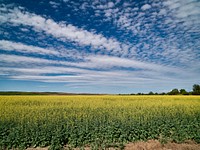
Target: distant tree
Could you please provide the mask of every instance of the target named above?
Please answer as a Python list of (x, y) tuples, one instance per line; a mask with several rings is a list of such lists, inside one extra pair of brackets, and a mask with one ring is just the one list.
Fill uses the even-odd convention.
[(147, 94), (149, 95), (153, 95), (155, 94), (151, 91)]
[(178, 95), (179, 94), (179, 90), (178, 89), (174, 89), (167, 94), (172, 95)]
[(165, 95), (167, 93), (163, 92), (161, 93), (159, 94), (161, 95)]
[(195, 95), (200, 95), (200, 85), (196, 84), (194, 84), (193, 87), (193, 92), (191, 92)]
[(189, 94), (185, 89), (181, 89), (180, 92), (181, 95), (189, 95)]

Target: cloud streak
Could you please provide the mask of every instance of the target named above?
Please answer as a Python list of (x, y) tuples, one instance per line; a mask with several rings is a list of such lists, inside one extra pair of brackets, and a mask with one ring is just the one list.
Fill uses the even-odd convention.
[(8, 9), (1, 9), (2, 12), (0, 16), (1, 20), (0, 24), (9, 23), (16, 25), (23, 25), (33, 27), (34, 30), (39, 31), (43, 31), (47, 34), (49, 34), (64, 41), (69, 40), (73, 42), (75, 42), (82, 46), (91, 46), (96, 49), (105, 49), (109, 51), (120, 51), (121, 49), (121, 43), (117, 41), (117, 40), (113, 38), (109, 38), (109, 39), (105, 37), (101, 34), (96, 34), (83, 29), (79, 28), (76, 27), (71, 24), (67, 24), (67, 25), (62, 22), (58, 23), (51, 19), (47, 19), (41, 16), (18, 9), (19, 8), (12, 9), (6, 8)]
[[(195, 76), (195, 74), (188, 73), (184, 70), (178, 68), (174, 68), (166, 66), (143, 62), (127, 59), (115, 57), (101, 56), (89, 56), (82, 62), (74, 62), (60, 61), (30, 57), (11, 55), (0, 55), (0, 64), (4, 64), (4, 67), (1, 67), (1, 74), (7, 74), (8, 77), (12, 79), (20, 79), (45, 82), (68, 82), (72, 83), (85, 82), (83, 83), (89, 82), (89, 83), (98, 81), (100, 82), (105, 80), (110, 83), (117, 83), (121, 82), (128, 83), (128, 81), (132, 82), (145, 80), (149, 81), (150, 80), (158, 81), (156, 80), (165, 80), (167, 81), (176, 80), (188, 77), (190, 78)], [(13, 66), (11, 64), (19, 64)]]
[(61, 54), (58, 51), (46, 49), (38, 47), (37, 47), (30, 45), (26, 45), (22, 43), (4, 40), (0, 40), (0, 48), (1, 50), (10, 51), (15, 51), (25, 53), (41, 54), (44, 55), (53, 55), (58, 56)]
[(95, 55), (87, 56), (84, 60), (79, 62), (65, 61), (56, 60), (44, 59), (40, 58), (23, 56), (14, 55), (10, 55), (2, 54), (4, 55), (0, 55), (0, 62), (4, 64), (4, 65), (18, 64), (27, 64), (45, 65), (49, 64), (50, 65), (61, 65), (77, 67), (92, 69), (108, 69), (117, 68), (128, 68), (146, 70), (160, 71), (167, 72), (179, 72), (180, 70), (174, 67), (170, 67), (156, 64), (138, 61), (125, 58), (122, 58), (110, 56), (106, 56), (98, 55), (100, 56)]

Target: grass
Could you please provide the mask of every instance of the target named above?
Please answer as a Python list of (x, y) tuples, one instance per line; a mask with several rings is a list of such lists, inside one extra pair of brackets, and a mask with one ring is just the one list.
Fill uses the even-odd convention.
[(72, 147), (82, 147), (89, 144), (93, 149), (109, 147), (110, 146), (123, 148), (123, 145), (128, 142), (143, 141), (151, 139), (157, 139), (163, 142), (171, 141), (176, 142), (183, 142), (186, 140), (193, 140), (200, 144), (200, 97), (196, 96), (0, 96), (0, 149), (6, 149), (17, 148), (24, 149), (28, 147), (41, 147), (50, 146), (50, 149), (61, 149), (64, 145), (68, 145)]

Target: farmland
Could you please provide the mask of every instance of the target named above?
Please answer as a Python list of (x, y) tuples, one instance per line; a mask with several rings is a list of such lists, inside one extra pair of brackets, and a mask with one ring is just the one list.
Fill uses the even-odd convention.
[(179, 143), (187, 140), (191, 140), (200, 143), (200, 97), (196, 96), (113, 96), (109, 95), (105, 96), (83, 96), (78, 96), (0, 96), (0, 149), (6, 149), (17, 148), (24, 149), (28, 147), (44, 147), (49, 146), (49, 149), (60, 149), (64, 146), (68, 145), (70, 147), (83, 147), (88, 145), (93, 149), (110, 147), (116, 147), (123, 148), (124, 143), (139, 141), (144, 141), (154, 139), (164, 143), (168, 141)]

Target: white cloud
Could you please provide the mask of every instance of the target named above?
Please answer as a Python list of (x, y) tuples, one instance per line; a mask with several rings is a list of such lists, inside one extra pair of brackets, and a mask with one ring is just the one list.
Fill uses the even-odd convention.
[(159, 15), (166, 15), (167, 13), (166, 9), (162, 9), (159, 11)]
[(114, 3), (112, 2), (108, 2), (108, 8), (110, 8), (114, 7)]
[(16, 25), (21, 25), (30, 26), (37, 31), (43, 31), (47, 34), (49, 34), (59, 39), (64, 39), (72, 41), (77, 43), (82, 46), (91, 46), (96, 49), (100, 49), (104, 48), (109, 51), (121, 51), (120, 45), (122, 44), (115, 39), (113, 38), (106, 38), (101, 34), (96, 34), (83, 29), (78, 28), (70, 24), (67, 25), (61, 22), (59, 23), (56, 22), (51, 19), (47, 19), (41, 16), (32, 13), (24, 12), (20, 10), (15, 8), (16, 9), (9, 9), (0, 14), (1, 19), (0, 24), (6, 23), (10, 23)]
[(43, 48), (35, 46), (23, 44), (23, 43), (16, 42), (5, 40), (0, 40), (0, 50), (13, 52), (14, 51), (29, 54), (38, 54), (46, 56), (51, 56), (49, 57), (55, 56), (61, 58), (68, 58), (76, 60), (82, 59), (88, 54), (86, 54), (83, 52), (82, 51), (80, 52), (74, 49), (68, 49), (61, 47), (55, 48), (49, 47), (51, 48)]
[(87, 2), (83, 2), (80, 7), (80, 9), (85, 10), (86, 12), (87, 8), (88, 6), (89, 8), (89, 4)]
[[(138, 72), (136, 71), (115, 70), (111, 71), (101, 71), (76, 68), (68, 67), (57, 67), (53, 66), (45, 67), (41, 67), (37, 66), (37, 67), (26, 68), (20, 67), (21, 68), (11, 67), (0, 67), (0, 74), (9, 74), (10, 78), (14, 79), (25, 80), (34, 80), (44, 82), (68, 82), (73, 84), (76, 83), (83, 83), (100, 84), (104, 84), (107, 82), (108, 86), (110, 84), (120, 84), (124, 83), (129, 84), (137, 82), (146, 81), (158, 80), (162, 80), (164, 78), (157, 76), (161, 74), (155, 72), (147, 71)], [(163, 77), (168, 79), (173, 80), (173, 78), (169, 79), (171, 78)]]
[[(15, 80), (23, 80), (34, 81), (59, 83), (66, 83), (70, 86), (74, 87), (87, 86), (93, 86), (91, 85), (100, 86), (126, 86), (124, 87), (136, 85), (139, 86), (140, 84), (145, 82), (145, 85), (165, 84), (179, 82), (186, 78), (191, 79), (189, 82), (195, 81), (197, 76), (187, 70), (183, 70), (176, 68), (144, 62), (134, 60), (125, 58), (121, 58), (108, 56), (89, 56), (82, 62), (72, 62), (62, 61), (50, 60), (39, 58), (21, 56), (13, 55), (0, 55), (0, 64), (3, 62), (4, 67), (0, 67), (0, 75), (6, 76), (7, 78)], [(15, 64), (13, 66), (9, 64)]]
[(10, 66), (33, 66), (31, 67), (38, 66), (44, 66), (48, 65), (47, 66), (51, 65), (56, 66), (54, 65), (61, 66), (75, 66), (80, 67), (77, 65), (79, 64), (74, 62), (68, 61), (63, 61), (51, 59), (40, 58), (36, 57), (31, 57), (16, 55), (1, 54), (0, 57), (0, 62), (1, 66), (5, 66), (3, 67)]
[(1, 55), (0, 56), (0, 62), (2, 62), (5, 64), (3, 65), (11, 64), (15, 64), (22, 65), (20, 64), (29, 65), (43, 66), (46, 65), (61, 65), (68, 66), (85, 68), (92, 69), (109, 69), (117, 67), (119, 70), (122, 66), (124, 68), (129, 68), (145, 70), (161, 71), (166, 72), (180, 72), (180, 69), (175, 68), (162, 65), (160, 65), (152, 63), (143, 62), (131, 59), (108, 56), (96, 55), (87, 56), (84, 61), (78, 62), (61, 61), (45, 59), (32, 57), (23, 56), (13, 55), (9, 55), (3, 54)]
[[(10, 79), (19, 80), (39, 81), (42, 82), (56, 82), (67, 83), (68, 86), (89, 86), (93, 85), (100, 86), (118, 86), (122, 87), (123, 86), (125, 87), (134, 85), (138, 87), (140, 84), (145, 82), (145, 86), (151, 85), (167, 83), (172, 82), (181, 83), (182, 79), (178, 77), (170, 76), (169, 76), (164, 73), (160, 73), (152, 71), (127, 71), (123, 70), (103, 71), (91, 70), (75, 68), (63, 67), (39, 67), (33, 68), (35, 67), (29, 68), (10, 68), (6, 67), (2, 68), (1, 66), (0, 71), (1, 69), (0, 74), (5, 74), (5, 75), (9, 74)], [(191, 80), (186, 82), (191, 82), (195, 80), (192, 76), (188, 76)], [(181, 75), (182, 78), (186, 76), (187, 75)]]
[(150, 9), (151, 7), (151, 5), (147, 4), (144, 5), (140, 8), (145, 11), (146, 10)]
[(150, 70), (158, 71), (171, 72), (176, 72), (178, 71), (177, 68), (170, 67), (162, 65), (158, 65), (158, 64), (144, 62), (132, 59), (124, 58), (115, 57), (109, 56), (88, 56), (88, 58), (86, 58), (90, 61), (88, 62), (79, 63), (80, 66), (84, 67), (91, 66), (89, 67), (100, 68), (107, 68), (118, 67), (131, 68), (135, 69)]
[(23, 63), (23, 65), (36, 64), (44, 65), (49, 64), (58, 64), (58, 62), (45, 59), (39, 58), (29, 57), (23, 56), (13, 55), (1, 54), (0, 57), (0, 62), (4, 64), (4, 66), (8, 64), (18, 65), (22, 65)]
[(14, 42), (5, 40), (0, 40), (0, 48), (1, 50), (12, 51), (16, 51), (26, 53), (40, 54), (45, 55), (54, 55), (58, 56), (60, 55), (58, 51), (46, 49), (42, 48), (29, 45), (25, 45), (21, 43)]
[[(103, 12), (105, 17), (106, 17), (106, 21), (110, 21), (110, 23), (114, 23), (115, 26), (122, 30), (129, 35), (134, 39), (137, 38), (141, 40), (131, 43), (133, 44), (129, 46), (128, 51), (123, 48), (122, 56), (129, 57), (132, 49), (134, 49), (134, 54), (132, 54), (132, 57), (137, 58), (143, 61), (154, 61), (159, 60), (155, 63), (167, 64), (172, 65), (179, 65), (180, 68), (188, 66), (195, 67), (193, 62), (198, 60), (198, 54), (197, 50), (199, 49), (196, 42), (192, 39), (191, 34), (195, 34), (197, 39), (200, 31), (199, 24), (200, 26), (200, 12), (198, 8), (200, 6), (200, 2), (189, 0), (182, 1), (180, 0), (165, 0), (167, 1), (153, 2), (150, 4), (146, 4), (142, 6), (141, 10), (138, 10), (137, 6), (134, 2), (130, 3), (126, 2), (125, 6), (121, 8), (116, 5), (113, 8), (102, 10), (101, 13)], [(158, 12), (148, 10), (151, 8), (154, 10), (158, 10)], [(118, 9), (118, 13), (112, 13), (117, 9)], [(155, 27), (159, 29), (155, 31)], [(130, 35), (130, 31), (132, 32), (132, 36)], [(147, 11), (140, 11), (145, 10)], [(154, 57), (154, 59), (151, 58)]]
[(54, 8), (59, 8), (57, 7), (61, 4), (53, 1), (50, 1), (49, 4)]
[(176, 22), (180, 22), (183, 23), (184, 21), (184, 24), (189, 25), (189, 29), (194, 28), (195, 25), (198, 29), (200, 22), (200, 10), (199, 12), (200, 5), (200, 1), (190, 0), (183, 0), (185, 1), (179, 0), (174, 0), (176, 1), (170, 0), (168, 0), (162, 3), (169, 8), (172, 13), (175, 18), (176, 16)]

